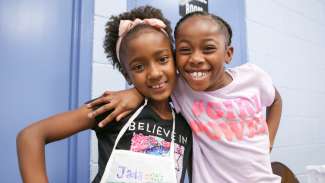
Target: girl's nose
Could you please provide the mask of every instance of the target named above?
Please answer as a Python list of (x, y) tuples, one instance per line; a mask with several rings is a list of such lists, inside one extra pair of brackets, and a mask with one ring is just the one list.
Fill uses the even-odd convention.
[(190, 64), (195, 65), (202, 65), (204, 61), (204, 57), (203, 56), (199, 51), (195, 51), (195, 53), (194, 51), (190, 57), (190, 61), (189, 59)]
[(150, 79), (154, 79), (152, 80), (156, 79), (160, 79), (160, 78), (162, 75), (162, 71), (159, 66), (155, 65), (156, 64), (151, 64), (149, 68), (149, 74), (148, 72), (149, 78)]

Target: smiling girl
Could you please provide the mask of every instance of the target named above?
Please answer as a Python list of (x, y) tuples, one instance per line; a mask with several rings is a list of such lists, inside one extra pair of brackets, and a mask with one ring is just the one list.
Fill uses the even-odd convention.
[(169, 98), (176, 82), (176, 72), (172, 48), (172, 40), (170, 24), (157, 9), (148, 6), (135, 9), (110, 18), (106, 26), (106, 35), (104, 45), (106, 53), (116, 67), (121, 71), (128, 82), (133, 84), (140, 94), (145, 97), (145, 101), (129, 115), (124, 118), (119, 122), (112, 122), (104, 128), (97, 127), (97, 123), (110, 113), (104, 113), (95, 119), (88, 118), (87, 114), (99, 106), (93, 108), (81, 107), (75, 110), (59, 114), (37, 122), (22, 130), (17, 137), (18, 158), (22, 177), (25, 183), (36, 183), (48, 182), (46, 174), (44, 158), (44, 148), (45, 144), (68, 137), (83, 130), (90, 129), (94, 130), (98, 139), (98, 173), (93, 182), (99, 182), (103, 183), (110, 182), (166, 182), (171, 183), (184, 182), (185, 172), (189, 168), (192, 137), (190, 128), (183, 117), (175, 113), (169, 103)]

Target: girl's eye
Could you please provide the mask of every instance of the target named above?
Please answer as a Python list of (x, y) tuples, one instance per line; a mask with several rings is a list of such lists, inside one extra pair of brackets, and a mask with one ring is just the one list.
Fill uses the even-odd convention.
[(218, 49), (214, 46), (206, 46), (205, 48), (204, 46), (204, 50), (203, 48), (204, 53), (212, 53), (216, 51)]
[(168, 62), (169, 58), (168, 56), (164, 56), (160, 58), (159, 57), (159, 62), (163, 64)]
[(183, 48), (179, 48), (178, 51), (180, 54), (190, 54), (191, 53), (191, 49), (186, 47), (181, 47)]
[(144, 70), (144, 65), (142, 64), (136, 64), (132, 66), (131, 69), (136, 72), (140, 72)]

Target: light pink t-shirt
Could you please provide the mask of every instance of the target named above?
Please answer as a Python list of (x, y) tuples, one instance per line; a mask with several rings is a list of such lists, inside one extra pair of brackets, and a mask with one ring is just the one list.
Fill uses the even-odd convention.
[(269, 134), (263, 110), (266, 106), (270, 106), (274, 102), (275, 92), (271, 79), (268, 74), (253, 64), (245, 64), (226, 71), (232, 76), (233, 80), (230, 84), (218, 90), (205, 92), (199, 92), (192, 90), (180, 76), (172, 97), (175, 108), (182, 113), (190, 125), (193, 132), (193, 183), (277, 183), (281, 182), (281, 178), (273, 174), (271, 168), (269, 152)]

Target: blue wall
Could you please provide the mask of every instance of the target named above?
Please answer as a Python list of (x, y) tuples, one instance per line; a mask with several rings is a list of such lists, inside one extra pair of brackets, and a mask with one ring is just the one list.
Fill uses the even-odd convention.
[[(1, 155), (0, 160), (1, 164), (0, 168), (1, 182), (20, 182), (15, 143), (17, 133), (28, 124), (59, 112), (66, 111), (76, 107), (90, 98), (91, 74), (91, 62), (93, 18), (93, 0), (59, 0), (51, 1), (29, 0), (14, 0), (10, 1), (0, 0), (0, 53), (1, 57), (0, 68), (0, 99), (2, 103), (0, 110), (1, 121), (0, 136)], [(85, 132), (68, 139), (48, 145), (46, 151), (47, 170), (51, 182), (89, 182), (89, 133)]]

